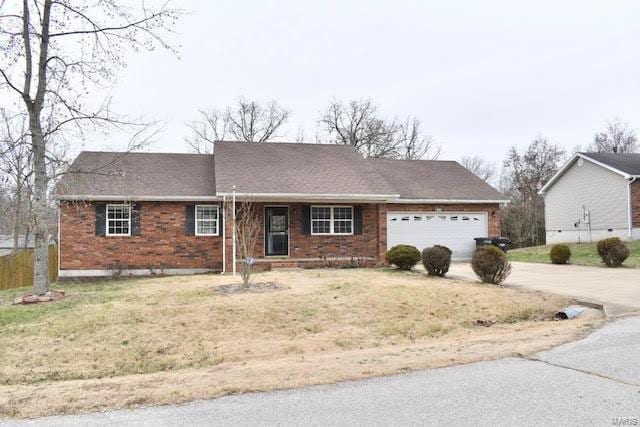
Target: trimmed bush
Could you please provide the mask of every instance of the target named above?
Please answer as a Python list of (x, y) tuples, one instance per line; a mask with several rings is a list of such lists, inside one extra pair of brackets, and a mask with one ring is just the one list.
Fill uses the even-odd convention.
[(432, 247), (425, 248), (422, 252), (422, 262), (425, 269), (429, 275), (443, 277), (449, 270), (451, 262), (451, 255), (452, 253), (450, 249), (444, 246), (435, 245)]
[(566, 264), (569, 262), (571, 255), (570, 249), (568, 245), (560, 244), (555, 244), (551, 249), (549, 254), (551, 262), (554, 264)]
[(397, 245), (387, 251), (385, 257), (388, 263), (392, 264), (403, 270), (411, 270), (420, 260), (420, 252), (414, 246), (408, 245)]
[(619, 267), (627, 259), (630, 254), (630, 250), (620, 238), (614, 237), (601, 240), (597, 243), (597, 251), (604, 264), (609, 267)]
[(495, 246), (481, 246), (476, 250), (471, 263), (473, 270), (482, 282), (494, 284), (498, 284), (502, 282), (507, 278), (511, 271), (511, 264), (508, 260), (504, 252)]

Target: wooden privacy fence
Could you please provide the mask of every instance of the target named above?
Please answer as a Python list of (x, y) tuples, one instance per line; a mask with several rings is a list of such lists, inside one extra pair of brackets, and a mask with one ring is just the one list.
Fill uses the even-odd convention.
[[(32, 286), (33, 282), (33, 249), (24, 249), (12, 254), (0, 257), (0, 290)], [(57, 246), (51, 245), (48, 252), (49, 262), (49, 276), (51, 282), (56, 282), (58, 270), (57, 265), (58, 261), (57, 256)]]

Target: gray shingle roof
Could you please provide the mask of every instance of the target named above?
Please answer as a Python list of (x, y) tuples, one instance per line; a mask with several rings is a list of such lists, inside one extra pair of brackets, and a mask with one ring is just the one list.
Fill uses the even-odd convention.
[(93, 196), (92, 199), (135, 198), (176, 198), (197, 200), (215, 196), (214, 156), (205, 154), (145, 153), (85, 152), (79, 154), (58, 184), (56, 190), (58, 197), (70, 199), (74, 196)]
[(300, 197), (327, 196), (344, 198), (385, 200), (398, 198), (411, 199), (490, 201), (505, 200), (504, 196), (456, 162), (446, 161), (416, 161), (377, 159), (364, 159), (352, 147), (332, 144), (219, 142), (215, 144), (215, 155), (195, 154), (89, 152), (81, 152), (56, 187), (59, 199), (114, 200), (132, 199), (171, 200), (204, 200), (231, 193), (235, 184), (237, 193), (270, 196), (284, 195)]
[(404, 160), (382, 159), (369, 159), (368, 161), (375, 165), (378, 172), (390, 183), (403, 199), (463, 200), (506, 200), (505, 196), (455, 161)]
[(331, 144), (218, 142), (214, 147), (216, 158), (216, 184), (218, 193), (232, 193), (234, 184), (238, 193), (333, 195), (393, 195), (398, 193), (373, 168), (371, 163), (366, 161), (350, 146)]
[(604, 153), (579, 153), (598, 162), (603, 163), (611, 167), (630, 175), (635, 175), (640, 176), (640, 154), (626, 154)]

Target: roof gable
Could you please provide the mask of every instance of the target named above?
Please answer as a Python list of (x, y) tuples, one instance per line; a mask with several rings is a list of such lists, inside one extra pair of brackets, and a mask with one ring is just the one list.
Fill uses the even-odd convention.
[(601, 164), (608, 166), (612, 169), (631, 176), (640, 176), (640, 154), (632, 153), (623, 154), (609, 153), (579, 153), (584, 157)]
[(561, 178), (564, 174), (578, 159), (582, 159), (609, 170), (620, 175), (626, 179), (634, 177), (640, 177), (640, 154), (627, 154), (605, 153), (588, 153), (578, 152), (571, 157), (549, 181), (540, 189), (540, 194), (544, 194), (557, 180)]
[(216, 158), (216, 184), (218, 194), (229, 194), (233, 192), (255, 196), (290, 196), (343, 197), (384, 198), (398, 195), (380, 174), (350, 146), (333, 144), (277, 143), (220, 142), (213, 145)]

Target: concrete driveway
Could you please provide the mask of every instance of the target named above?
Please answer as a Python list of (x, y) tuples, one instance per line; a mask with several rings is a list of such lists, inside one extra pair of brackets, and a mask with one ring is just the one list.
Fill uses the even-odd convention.
[(394, 425), (516, 426), (563, 425), (637, 425), (640, 421), (640, 371), (637, 364), (640, 353), (640, 318), (627, 318), (608, 324), (585, 339), (537, 355), (530, 359), (513, 358), (431, 370), (369, 380), (267, 393), (254, 393), (186, 404), (71, 416), (52, 417), (20, 422), (8, 422), (7, 426), (118, 426), (125, 425), (148, 426), (207, 426), (211, 425), (248, 426), (260, 425), (351, 426)]
[[(504, 284), (515, 288), (519, 287), (570, 296), (583, 301), (603, 304), (608, 315), (620, 315), (640, 311), (640, 269), (626, 268), (609, 269), (611, 268), (568, 265), (558, 265), (534, 263), (513, 262), (511, 274)], [(448, 277), (476, 281), (477, 277), (473, 272), (469, 263), (454, 263), (451, 267)]]

